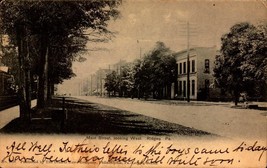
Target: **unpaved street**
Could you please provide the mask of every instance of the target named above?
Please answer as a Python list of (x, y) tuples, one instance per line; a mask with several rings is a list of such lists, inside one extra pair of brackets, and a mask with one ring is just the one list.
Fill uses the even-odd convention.
[(224, 104), (220, 105), (212, 105), (212, 103), (202, 104), (185, 105), (185, 103), (173, 105), (166, 105), (155, 102), (144, 101), (128, 99), (108, 98), (104, 98), (85, 96), (80, 96), (76, 98), (78, 98), (118, 108), (123, 110), (127, 110), (132, 112), (141, 114), (173, 123), (179, 124), (184, 126), (191, 127), (201, 130), (205, 131), (225, 137), (232, 138), (259, 139), (266, 140), (267, 136), (267, 124), (266, 111), (261, 110), (243, 109), (234, 109), (229, 106)]

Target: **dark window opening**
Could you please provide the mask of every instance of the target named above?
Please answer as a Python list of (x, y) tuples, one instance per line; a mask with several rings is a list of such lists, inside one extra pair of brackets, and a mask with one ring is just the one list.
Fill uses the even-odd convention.
[(195, 60), (192, 60), (192, 72), (195, 72)]
[(179, 89), (178, 94), (181, 95), (182, 93), (182, 81), (179, 81), (178, 87), (179, 87), (178, 91)]
[(186, 62), (184, 62), (183, 65), (183, 72), (185, 75), (186, 71)]
[(195, 80), (192, 80), (192, 96), (196, 95), (195, 94)]
[(207, 73), (211, 72), (210, 71), (209, 59), (205, 59), (205, 68), (204, 72)]
[(210, 82), (207, 78), (205, 81), (205, 88), (208, 89), (210, 84)]
[(186, 97), (186, 81), (183, 81), (183, 97)]
[(179, 63), (179, 74), (182, 74), (182, 63)]

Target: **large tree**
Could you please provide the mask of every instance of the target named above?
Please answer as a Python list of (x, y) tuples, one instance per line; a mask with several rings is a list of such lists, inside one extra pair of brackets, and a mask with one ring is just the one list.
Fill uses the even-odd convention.
[[(135, 71), (133, 70), (134, 64), (130, 62), (128, 63), (124, 62), (124, 64), (122, 65), (118, 65), (121, 67), (115, 71), (111, 71), (107, 74), (105, 78), (105, 82), (104, 86), (110, 95), (112, 92), (114, 97), (118, 92), (119, 97), (123, 97), (122, 96), (126, 97), (133, 96), (134, 84), (134, 75)], [(122, 63), (121, 61), (118, 63)]]
[(263, 89), (266, 88), (267, 72), (266, 74), (267, 64), (267, 27), (266, 23), (261, 25), (255, 26), (249, 23), (239, 23), (230, 28), (230, 32), (222, 36), (221, 40), (222, 44), (221, 49), (221, 54), (216, 58), (214, 72), (219, 85), (222, 89), (228, 92), (233, 95), (234, 101), (236, 105), (241, 92), (246, 92), (249, 96), (253, 96), (260, 97), (266, 94), (266, 90)]
[[(85, 45), (80, 43), (78, 39), (85, 39), (93, 41), (102, 41), (97, 38), (99, 34), (112, 34), (107, 28), (108, 22), (111, 18), (116, 18), (120, 12), (115, 8), (120, 4), (120, 0), (102, 0), (98, 1), (92, 0), (87, 1), (1, 1), (1, 17), (4, 24), (1, 25), (4, 32), (8, 34), (16, 46), (18, 46), (18, 58), (21, 69), (20, 78), (22, 79), (20, 85), (21, 105), (22, 109), (21, 117), (24, 113), (27, 118), (28, 115), (30, 98), (29, 96), (30, 89), (28, 80), (31, 72), (37, 74), (39, 82), (37, 105), (39, 108), (43, 108), (47, 101), (49, 84), (48, 80), (53, 80), (53, 83), (57, 83), (64, 78), (68, 78), (74, 74), (70, 70), (71, 63), (70, 60), (73, 60), (77, 52), (82, 49)], [(70, 72), (58, 76), (55, 69), (51, 70), (52, 65), (61, 72), (66, 70)], [(59, 53), (62, 48), (65, 50), (60, 55)], [(55, 54), (58, 55), (56, 59), (53, 58)], [(60, 63), (64, 63), (61, 67)], [(26, 108), (22, 108), (24, 104)], [(30, 52), (34, 50), (35, 52)], [(30, 71), (32, 69), (35, 71)]]
[[(135, 86), (136, 86), (139, 93), (139, 94), (146, 95), (150, 94), (152, 92), (154, 97), (157, 98), (162, 98), (167, 95), (163, 95), (163, 90), (167, 87), (170, 91), (171, 84), (175, 79), (175, 75), (176, 61), (170, 49), (166, 47), (164, 43), (162, 42), (157, 42), (155, 46), (150, 52), (146, 54), (142, 60), (136, 62), (135, 69), (136, 73), (135, 76)], [(167, 98), (169, 97), (164, 97)]]
[(120, 89), (119, 87), (120, 92), (120, 96), (132, 96), (133, 98), (134, 84), (134, 72), (133, 67), (134, 67), (133, 63), (125, 63), (121, 68), (119, 77), (120, 79)]
[(114, 97), (116, 93), (119, 89), (119, 79), (118, 75), (116, 71), (112, 71), (108, 73), (105, 78), (105, 82), (104, 87), (105, 87), (107, 91), (109, 96), (111, 95), (111, 92)]
[(167, 93), (163, 94), (163, 90), (167, 88), (171, 91), (171, 84), (175, 81), (176, 77), (175, 75), (176, 71), (176, 61), (170, 49), (166, 47), (163, 42), (157, 42), (154, 48), (150, 52), (146, 53), (144, 57), (140, 59), (138, 59), (131, 63), (126, 63), (120, 67), (120, 73), (113, 71), (107, 74), (105, 81), (105, 87), (109, 93), (111, 92), (115, 93), (118, 92), (120, 96), (135, 96), (139, 98), (148, 96), (153, 93), (154, 98), (169, 98)]

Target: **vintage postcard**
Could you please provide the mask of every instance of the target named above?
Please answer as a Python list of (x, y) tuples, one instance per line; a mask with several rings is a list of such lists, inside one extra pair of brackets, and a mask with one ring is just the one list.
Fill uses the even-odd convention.
[(30, 167), (65, 167), (108, 168), (112, 167), (131, 168), (216, 167), (255, 168), (267, 166), (267, 20), (267, 0), (202, 0), (46, 0), (0, 0), (0, 7), (0, 168)]

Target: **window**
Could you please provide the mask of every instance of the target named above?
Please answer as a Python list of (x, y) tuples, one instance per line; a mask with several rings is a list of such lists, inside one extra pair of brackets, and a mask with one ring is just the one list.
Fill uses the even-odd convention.
[(195, 72), (195, 60), (192, 60), (192, 72)]
[(205, 88), (208, 89), (210, 84), (210, 82), (207, 78), (205, 81)]
[(186, 62), (184, 62), (183, 65), (183, 72), (185, 75), (186, 71)]
[(205, 90), (207, 97), (209, 94), (209, 90), (210, 82), (207, 78), (205, 81)]
[(190, 69), (191, 65), (190, 67), (190, 61), (186, 64), (188, 65), (187, 70), (190, 74)]
[(195, 94), (195, 80), (192, 80), (192, 96), (196, 95)]
[(210, 70), (209, 65), (210, 67), (209, 63), (209, 59), (205, 59), (205, 68), (204, 72), (207, 73), (211, 72), (210, 71), (209, 68)]
[(179, 74), (182, 74), (182, 63), (179, 63)]
[(186, 97), (186, 81), (183, 81), (183, 97)]
[(182, 81), (179, 81), (179, 86), (178, 84), (179, 89), (178, 92), (180, 96), (182, 93)]

